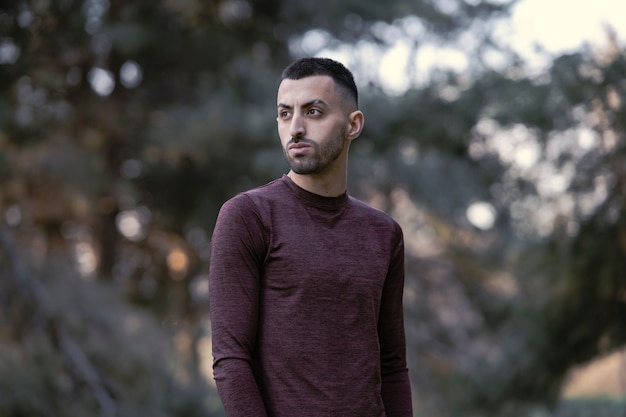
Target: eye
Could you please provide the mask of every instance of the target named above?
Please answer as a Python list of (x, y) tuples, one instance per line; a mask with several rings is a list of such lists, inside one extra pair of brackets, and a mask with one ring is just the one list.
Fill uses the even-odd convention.
[(308, 110), (308, 114), (312, 116), (317, 117), (322, 115), (322, 113), (319, 109), (315, 108), (312, 108)]
[(290, 112), (286, 110), (283, 110), (278, 113), (278, 118), (282, 120), (285, 120), (289, 118), (291, 114)]

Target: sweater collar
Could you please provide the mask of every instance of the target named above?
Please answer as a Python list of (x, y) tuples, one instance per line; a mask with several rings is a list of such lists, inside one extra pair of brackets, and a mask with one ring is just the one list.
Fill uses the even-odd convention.
[(333, 211), (341, 209), (345, 206), (348, 200), (348, 194), (345, 192), (338, 196), (334, 197), (330, 197), (324, 196), (307, 191), (299, 186), (287, 175), (282, 175), (281, 182), (286, 185), (289, 190), (299, 199), (310, 205), (323, 210), (329, 211)]

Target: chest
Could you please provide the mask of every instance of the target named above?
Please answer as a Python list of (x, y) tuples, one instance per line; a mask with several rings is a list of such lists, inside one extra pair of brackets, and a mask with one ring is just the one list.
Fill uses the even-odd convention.
[(389, 266), (391, 249), (388, 237), (378, 233), (366, 222), (347, 216), (321, 219), (304, 212), (291, 216), (290, 221), (273, 222), (269, 249), (264, 268), (264, 286), (269, 290), (278, 291), (287, 296), (297, 295), (310, 299), (317, 299), (339, 295), (343, 297), (351, 297), (376, 300), (380, 297)]

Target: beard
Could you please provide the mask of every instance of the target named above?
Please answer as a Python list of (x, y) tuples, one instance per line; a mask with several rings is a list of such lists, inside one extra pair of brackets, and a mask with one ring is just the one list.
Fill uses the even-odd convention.
[(304, 175), (311, 174), (317, 174), (322, 172), (336, 160), (337, 160), (344, 150), (345, 144), (343, 137), (339, 136), (321, 145), (309, 139), (305, 138), (298, 139), (297, 142), (307, 143), (313, 150), (304, 155), (295, 156), (291, 156), (288, 151), (288, 146), (297, 141), (292, 138), (282, 150), (292, 171), (298, 174)]

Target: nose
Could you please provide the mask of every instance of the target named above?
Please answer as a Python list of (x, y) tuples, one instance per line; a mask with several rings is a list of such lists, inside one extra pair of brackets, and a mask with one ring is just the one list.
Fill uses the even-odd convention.
[(290, 133), (291, 137), (295, 138), (299, 138), (304, 137), (306, 131), (305, 127), (304, 118), (300, 115), (294, 114), (291, 120)]

